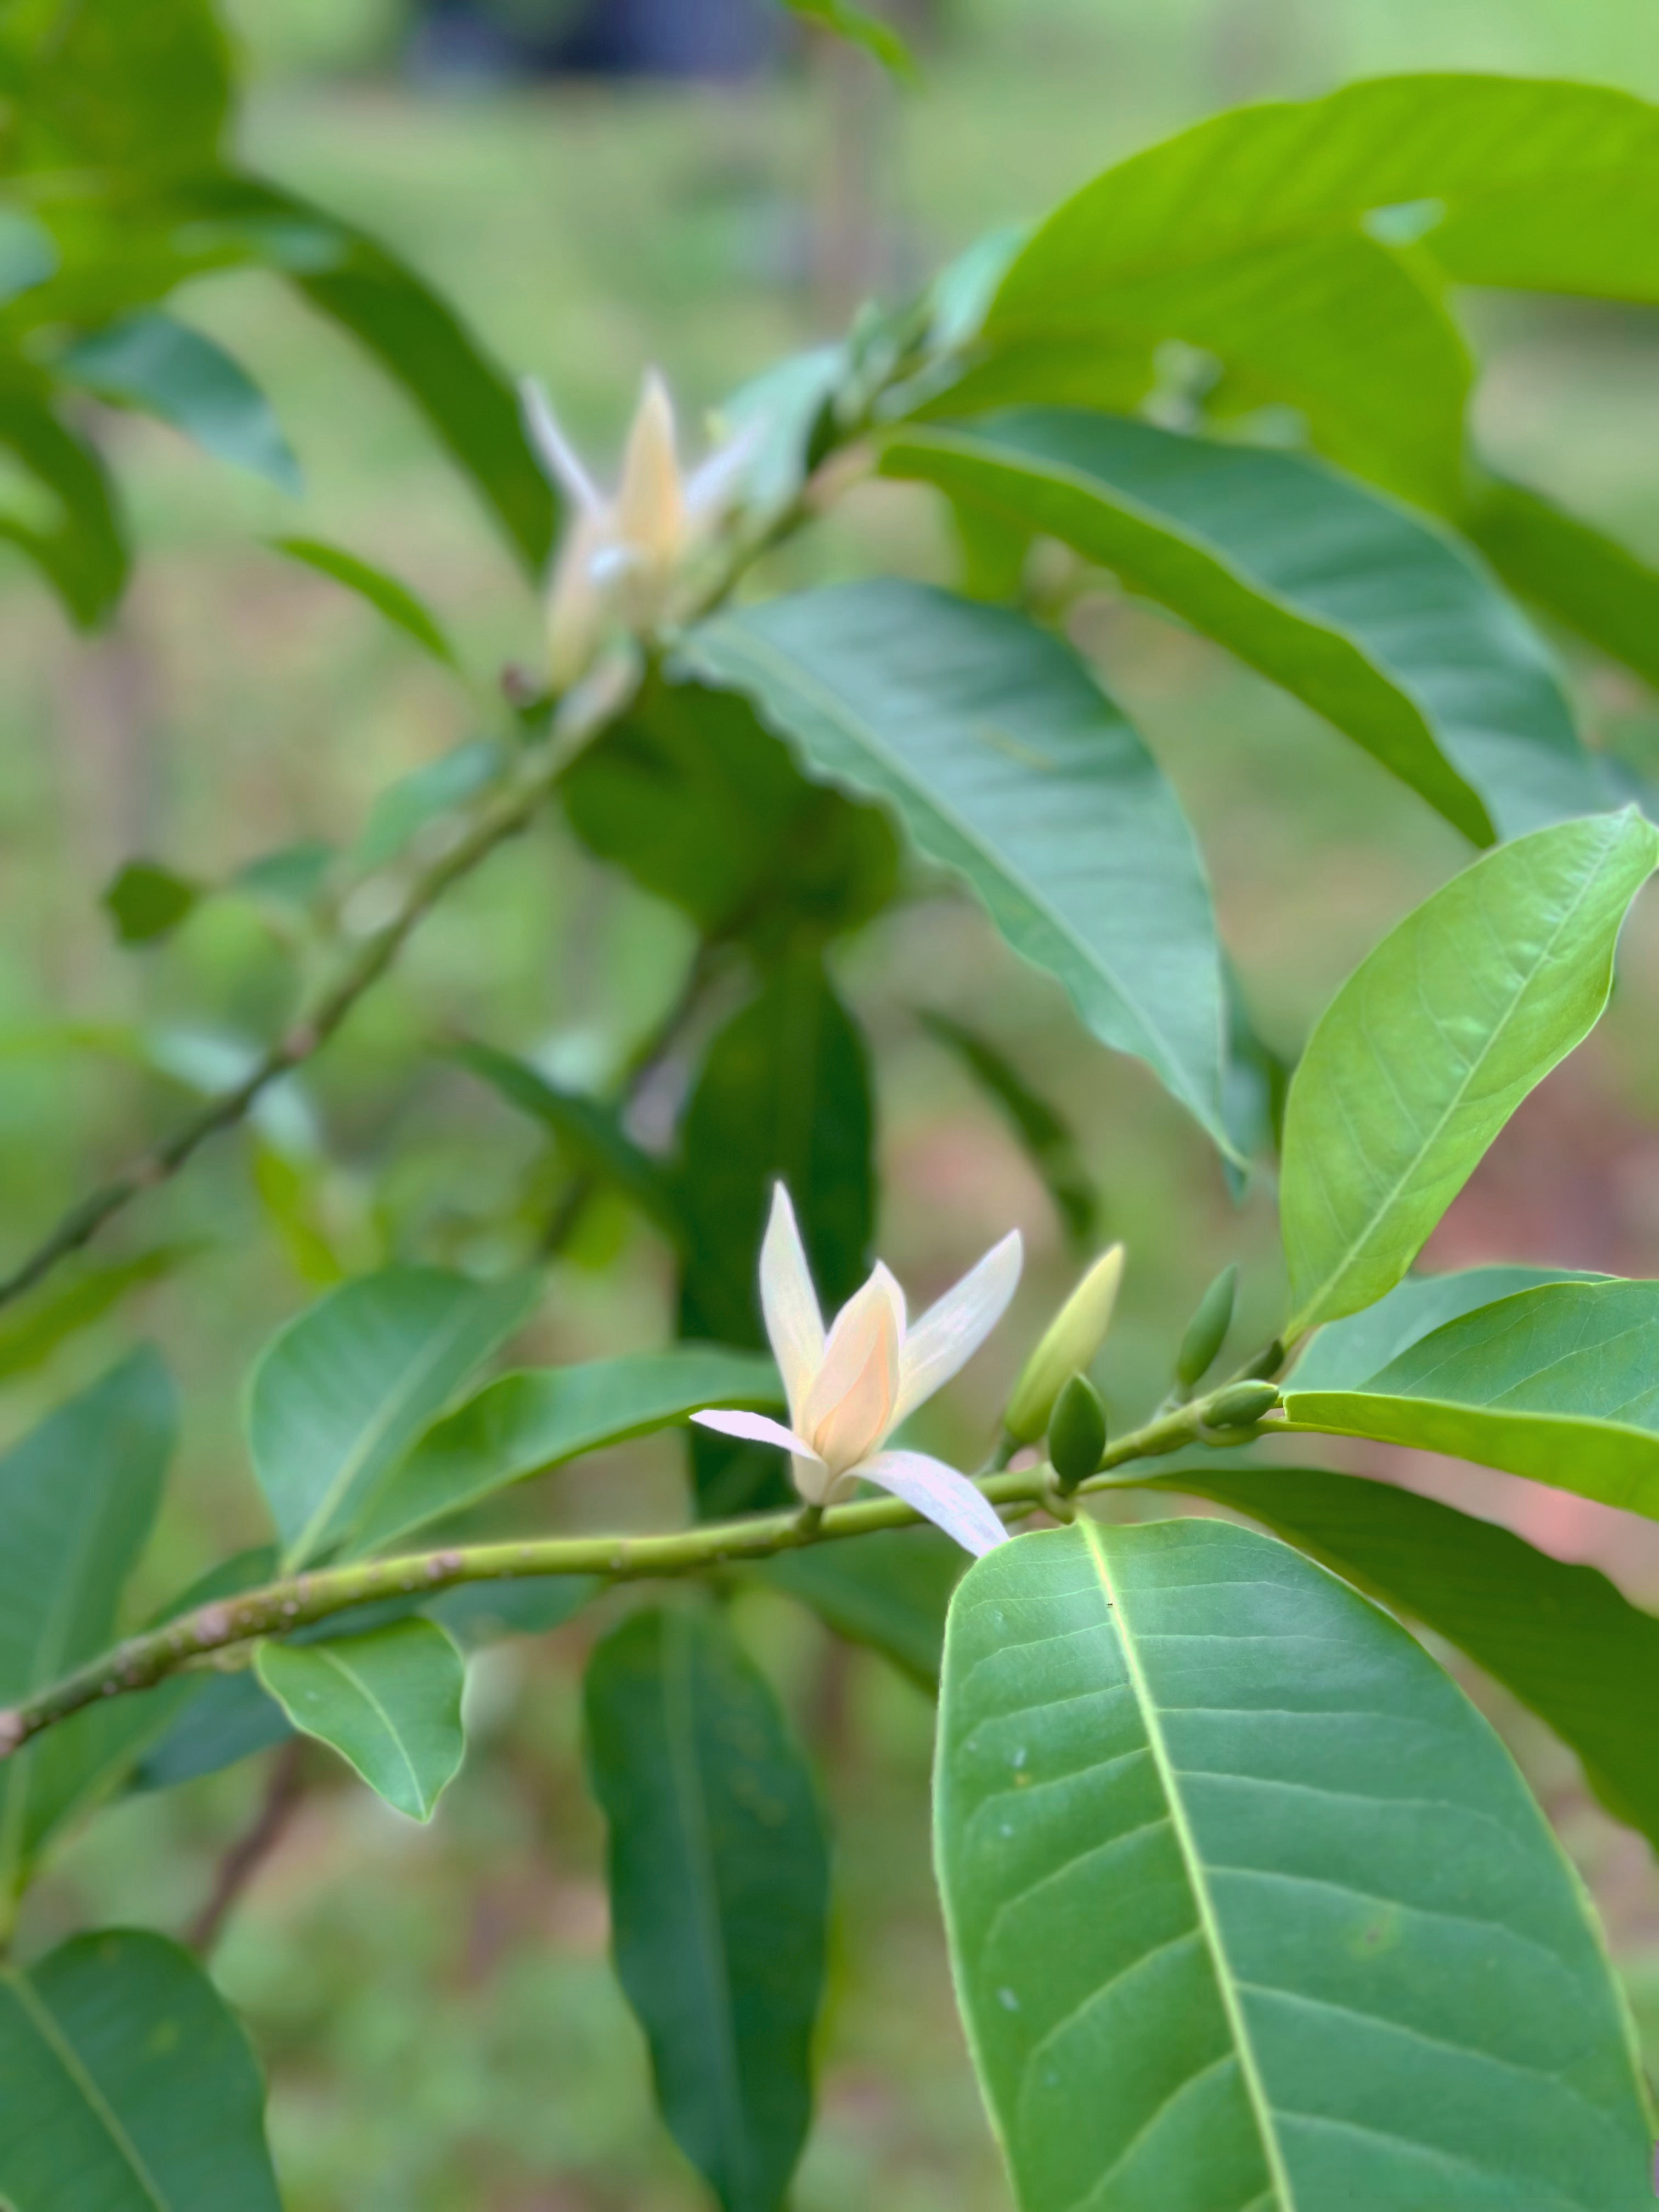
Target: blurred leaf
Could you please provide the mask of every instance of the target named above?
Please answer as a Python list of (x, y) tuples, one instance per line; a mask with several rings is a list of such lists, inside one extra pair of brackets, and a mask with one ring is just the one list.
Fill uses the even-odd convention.
[(1001, 1109), (1014, 1128), (1051, 1198), (1070, 1243), (1077, 1250), (1092, 1250), (1097, 1240), (1100, 1196), (1081, 1161), (1073, 1132), (1048, 1104), (1030, 1088), (1006, 1055), (969, 1028), (944, 1013), (925, 1009), (918, 1017), (927, 1031), (954, 1054)]
[(460, 1585), (422, 1601), (420, 1611), (451, 1634), (464, 1652), (515, 1634), (535, 1635), (549, 1632), (570, 1619), (605, 1586), (599, 1578), (574, 1576), (481, 1582)]
[(1294, 1376), (1284, 1400), (1291, 1425), (1412, 1446), (1497, 1467), (1610, 1504), (1659, 1519), (1659, 1283), (1593, 1279), (1553, 1282), (1512, 1293), (1431, 1329), (1357, 1386), (1303, 1385)]
[(780, 1553), (754, 1570), (760, 1580), (807, 1605), (838, 1635), (879, 1651), (929, 1692), (938, 1690), (948, 1602), (969, 1560), (956, 1542), (933, 1529), (908, 1528), (874, 1533), (860, 1538)]
[(0, 1316), (0, 1378), (27, 1371), (41, 1364), (69, 1338), (100, 1320), (115, 1307), (130, 1290), (165, 1278), (198, 1253), (201, 1247), (183, 1243), (155, 1247), (122, 1261), (86, 1264), (67, 1281)]
[(262, 477), (292, 497), (304, 489), (299, 465), (270, 403), (240, 364), (212, 339), (164, 313), (144, 313), (124, 318), (76, 342), (55, 362), (56, 374), (112, 403), (139, 409), (170, 424), (216, 457)]
[(624, 1194), (666, 1235), (678, 1241), (684, 1232), (674, 1197), (663, 1168), (629, 1138), (615, 1109), (599, 1099), (556, 1086), (527, 1063), (488, 1046), (469, 1043), (457, 1047), (453, 1056), (490, 1085), (507, 1103), (550, 1131), (574, 1164), (605, 1178)]
[(465, 743), (397, 780), (380, 793), (349, 857), (356, 868), (367, 872), (386, 866), (400, 855), (426, 824), (465, 803), (496, 781), (507, 764), (503, 749), (494, 738), (476, 738)]
[(810, 1774), (767, 1685), (717, 1611), (675, 1607), (637, 1612), (596, 1648), (586, 1676), (585, 1699), (590, 1779), (610, 1825), (609, 1872), (616, 1971), (650, 2044), (657, 2100), (669, 2130), (728, 2212), (778, 2212), (806, 2133), (811, 2109), (811, 2046), (823, 1981), (828, 1884), (827, 1851)]
[(1330, 1576), (1269, 1538), (1209, 1520), (1136, 1526), (1079, 1525), (1016, 1539), (973, 1565), (951, 1605), (939, 1722), (936, 1850), (957, 1990), (978, 2071), (1024, 2212), (1080, 2205), (1420, 2205), (1455, 2212), (1533, 2202), (1634, 2212), (1650, 2195), (1650, 2144), (1622, 2009), (1585, 1897), (1501, 1742), (1442, 1671), (1399, 1626)]
[(1659, 572), (1615, 539), (1538, 494), (1514, 483), (1490, 477), (1458, 517), (1462, 527), (1515, 591), (1652, 684), (1659, 685)]
[(465, 1747), (460, 1712), (465, 1667), (453, 1639), (428, 1620), (409, 1620), (362, 1635), (304, 1646), (266, 1640), (258, 1647), (254, 1668), (296, 1728), (335, 1749), (385, 1801), (412, 1820), (429, 1821), (443, 1790), (460, 1768)]
[(1226, 986), (1228, 1051), (1224, 1082), (1224, 1103), (1228, 1127), (1241, 1164), (1224, 1161), (1224, 1168), (1236, 1202), (1243, 1200), (1250, 1179), (1249, 1164), (1282, 1149), (1284, 1120), (1293, 1066), (1264, 1041), (1256, 1028), (1238, 977), (1231, 963), (1224, 963)]
[(359, 596), (435, 659), (452, 668), (459, 665), (453, 648), (434, 616), (414, 592), (386, 572), (337, 547), (313, 538), (287, 537), (270, 541), (273, 549), (337, 582)]
[(1291, 1085), (1285, 1121), (1280, 1206), (1293, 1311), (1285, 1338), (1372, 1304), (1401, 1280), (1444, 1210), (1521, 1101), (1592, 1029), (1609, 996), (1615, 944), (1628, 907), (1659, 860), (1659, 835), (1632, 810), (1547, 828), (1485, 855), (1413, 911), (1362, 962), (1320, 1019)]
[(848, 366), (843, 345), (826, 344), (784, 358), (748, 381), (722, 402), (717, 412), (719, 423), (728, 436), (752, 441), (752, 450), (741, 474), (742, 490), (746, 502), (757, 514), (773, 515), (788, 507), (821, 455), (820, 441), (826, 434), (830, 403)]
[(313, 838), (286, 846), (244, 863), (231, 879), (231, 886), (253, 897), (267, 898), (282, 904), (309, 908), (318, 898), (336, 857), (335, 848), (325, 841)]
[(1614, 1814), (1659, 1844), (1659, 1766), (1653, 1756), (1653, 1713), (1648, 1688), (1659, 1669), (1659, 1620), (1633, 1606), (1601, 1573), (1541, 1554), (1511, 1532), (1390, 1484), (1301, 1468), (1228, 1467), (1206, 1452), (1203, 1466), (1157, 1478), (1155, 1487), (1199, 1495), (1246, 1516), (1456, 1646), (1542, 1719), (1582, 1761), (1587, 1780)]
[(255, 1145), (252, 1166), (252, 1182), (264, 1215), (273, 1227), (295, 1273), (309, 1287), (325, 1288), (343, 1281), (349, 1271), (327, 1233), (321, 1217), (317, 1162), (300, 1158), (266, 1142)]
[(618, 726), (606, 732), (566, 773), (560, 788), (576, 835), (599, 857), (623, 867), (647, 890), (684, 909), (708, 938), (745, 938), (765, 958), (858, 927), (889, 902), (896, 889), (898, 850), (882, 811), (810, 782), (799, 773), (787, 746), (762, 726), (747, 700), (703, 684), (655, 681)]
[(927, 855), (965, 875), (1012, 946), (1065, 984), (1091, 1030), (1104, 1042), (1142, 1057), (1225, 1151), (1230, 1145), (1221, 1121), (1222, 975), (1208, 889), (1192, 834), (1169, 787), (1134, 732), (1068, 647), (1019, 616), (905, 581), (886, 580), (811, 592), (720, 617), (691, 634), (684, 650), (711, 677), (750, 692), (767, 720), (787, 733), (820, 775), (885, 799)]
[[(864, 1280), (874, 1220), (873, 1109), (865, 1043), (819, 963), (804, 957), (776, 969), (760, 992), (714, 1038), (683, 1119), (679, 1194), (686, 1229), (678, 1319), (682, 1337), (761, 1348), (766, 1344), (757, 1285), (760, 1243), (775, 1181), (782, 1179), (790, 1191), (821, 1299), (832, 1314)], [(707, 1519), (787, 1502), (793, 1497), (786, 1465), (774, 1448), (741, 1443), (699, 1429), (690, 1438), (698, 1513)]]
[(103, 468), (94, 452), (62, 426), (41, 397), (20, 385), (0, 390), (0, 441), (39, 482), (52, 502), (50, 523), (28, 515), (0, 514), (0, 538), (15, 543), (39, 567), (79, 628), (90, 629), (112, 611), (125, 584), (129, 559)]
[(539, 1292), (535, 1278), (520, 1276), (486, 1284), (432, 1269), (392, 1268), (342, 1285), (289, 1323), (266, 1349), (252, 1373), (246, 1401), (246, 1430), (254, 1469), (283, 1540), (283, 1568), (304, 1565), (343, 1538), (383, 1476), (485, 1359), (524, 1322)]
[(280, 2201), (264, 2132), (264, 2082), (244, 2032), (198, 1964), (175, 1944), (147, 1931), (106, 1930), (79, 1936), (27, 1966), (0, 1969), (0, 2072), (7, 2088), (0, 2105), (0, 2192), (21, 2212), (197, 2212), (234, 2205), (238, 2212), (280, 2212)]
[[(150, 1534), (176, 1431), (173, 1386), (157, 1355), (147, 1349), (136, 1352), (92, 1387), (63, 1406), (0, 1459), (0, 1704), (13, 1705), (104, 1650), (112, 1639), (119, 1595)], [(41, 1824), (40, 1805), (60, 1802), (71, 1789), (86, 1748), (66, 1729), (50, 1732), (0, 1764), (0, 1916), (26, 1883)]]
[(1601, 1281), (1613, 1279), (1568, 1269), (1544, 1269), (1513, 1265), (1497, 1265), (1442, 1274), (1409, 1275), (1371, 1307), (1319, 1328), (1296, 1362), (1288, 1387), (1298, 1390), (1348, 1389), (1363, 1384), (1407, 1348), (1450, 1321), (1520, 1291), (1560, 1281)]
[(0, 305), (48, 280), (57, 270), (58, 255), (54, 240), (35, 219), (13, 208), (0, 208)]
[(0, 62), (9, 96), (0, 131), (0, 170), (102, 169), (120, 173), (213, 166), (228, 118), (233, 89), (228, 43), (211, 0), (24, 0), (0, 15)]
[(902, 39), (885, 21), (848, 0), (782, 0), (782, 3), (796, 16), (865, 50), (884, 69), (902, 82), (914, 82), (917, 75), (915, 61)]
[(112, 917), (118, 941), (125, 945), (148, 945), (167, 936), (188, 917), (202, 896), (202, 888), (161, 864), (143, 859), (126, 862), (103, 893), (102, 902)]
[(781, 1385), (769, 1358), (712, 1345), (683, 1344), (662, 1352), (501, 1376), (424, 1432), (405, 1457), (388, 1466), (377, 1487), (363, 1491), (348, 1546), (352, 1556), (388, 1547), (416, 1528), (477, 1503), (501, 1488), (573, 1459), (652, 1432), (711, 1404), (770, 1407), (781, 1403)]
[(250, 1669), (177, 1680), (180, 1689), (189, 1693), (177, 1699), (177, 1708), (162, 1713), (151, 1737), (149, 1706), (160, 1693), (153, 1691), (118, 1701), (118, 1705), (133, 1709), (135, 1728), (143, 1720), (146, 1741), (131, 1767), (131, 1787), (138, 1792), (177, 1787), (226, 1768), (283, 1742), (293, 1732), (285, 1714)]
[(1593, 758), (1578, 745), (1571, 710), (1538, 639), (1480, 568), (1443, 532), (1306, 456), (1176, 435), (1146, 424), (1069, 409), (1038, 408), (998, 415), (981, 423), (914, 429), (885, 449), (883, 473), (925, 479), (1002, 523), (1061, 539), (1292, 692), (1364, 748), (1480, 845), (1607, 804)]

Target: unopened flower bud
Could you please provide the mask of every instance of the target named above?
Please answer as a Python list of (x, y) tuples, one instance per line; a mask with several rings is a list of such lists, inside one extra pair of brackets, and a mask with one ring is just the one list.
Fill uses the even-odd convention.
[(1048, 1425), (1048, 1455), (1062, 1492), (1070, 1492), (1098, 1470), (1107, 1438), (1106, 1411), (1098, 1392), (1085, 1376), (1075, 1372), (1064, 1386), (1055, 1403)]
[(1109, 1332), (1123, 1270), (1125, 1251), (1120, 1243), (1101, 1255), (1085, 1274), (1030, 1355), (1010, 1398), (1003, 1424), (1006, 1435), (1018, 1443), (1030, 1443), (1046, 1432), (1055, 1403), (1068, 1378), (1091, 1366)]
[(1275, 1384), (1264, 1381), (1245, 1381), (1231, 1385), (1202, 1406), (1205, 1425), (1214, 1430), (1243, 1429), (1252, 1426), (1280, 1402), (1280, 1392)]
[(1219, 1352), (1232, 1320), (1237, 1276), (1237, 1266), (1229, 1265), (1210, 1285), (1193, 1316), (1181, 1344), (1175, 1365), (1178, 1383), (1189, 1391), (1203, 1378)]

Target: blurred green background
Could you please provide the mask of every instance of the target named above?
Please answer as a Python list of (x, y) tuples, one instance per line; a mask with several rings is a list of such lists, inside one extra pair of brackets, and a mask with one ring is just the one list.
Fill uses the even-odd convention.
[[(1034, 215), (1122, 153), (1237, 99), (1316, 92), (1356, 74), (1443, 66), (1589, 76), (1659, 96), (1659, 9), (1640, 0), (950, 0), (921, 38), (921, 88), (899, 94), (856, 58), (809, 44), (744, 83), (537, 80), (445, 64), (393, 0), (236, 0), (251, 85), (242, 149), (256, 165), (364, 223), (449, 292), (507, 364), (540, 374), (596, 460), (610, 453), (647, 362), (670, 374), (689, 424), (778, 352), (833, 331), (861, 283), (902, 288), (990, 223)], [(538, 606), (401, 398), (268, 279), (215, 279), (178, 305), (242, 357), (274, 401), (306, 469), (305, 498), (288, 502), (131, 416), (102, 422), (143, 556), (114, 632), (77, 641), (30, 574), (0, 552), (0, 1182), (5, 1258), (17, 1257), (89, 1181), (188, 1107), (137, 1042), (161, 1034), (177, 1071), (220, 1070), (291, 1009), (296, 969), (279, 930), (250, 902), (212, 902), (161, 951), (118, 951), (96, 896), (121, 860), (143, 851), (207, 879), (295, 838), (351, 841), (380, 787), (485, 726), (496, 671), (540, 653)], [(545, 1642), (499, 1648), (477, 1667), (470, 1766), (430, 1832), (407, 1827), (317, 1753), (304, 1805), (228, 1929), (216, 1963), (271, 2069), (273, 2142), (294, 2212), (596, 2212), (701, 2201), (650, 2112), (642, 2044), (608, 1974), (598, 1824), (581, 1781), (575, 1685), (602, 1607)], [(0, 1340), (6, 1438), (141, 1332), (162, 1343), (185, 1389), (185, 1445), (148, 1596), (262, 1533), (238, 1437), (240, 1378), (264, 1338), (342, 1267), (406, 1256), (493, 1268), (529, 1248), (563, 1170), (436, 1047), (463, 1034), (511, 1048), (581, 1082), (602, 1079), (672, 997), (688, 949), (683, 924), (594, 864), (550, 820), (453, 896), (266, 1129), (288, 1174), (228, 1138), (108, 1240), (106, 1255), (183, 1241), (194, 1256), (43, 1364), (28, 1364), (28, 1309)], [(991, 1034), (1071, 1118), (1132, 1265), (1103, 1380), (1120, 1418), (1158, 1395), (1171, 1339), (1216, 1266), (1245, 1253), (1243, 1337), (1271, 1330), (1279, 1295), (1270, 1192), (1235, 1210), (1206, 1147), (1138, 1067), (1103, 1055), (963, 902), (942, 891), (885, 919), (845, 951), (842, 977), (878, 1048), (885, 1255), (916, 1294), (935, 1291), (1013, 1222), (1033, 1255), (1016, 1316), (939, 1414), (939, 1448), (975, 1460), (1024, 1345), (1066, 1284), (1070, 1263), (1041, 1188), (1005, 1129), (915, 1018), (939, 1006)], [(800, 2210), (1004, 2207), (1008, 2203), (956, 2028), (927, 1856), (930, 1708), (917, 1690), (769, 1597), (744, 1596), (739, 1613), (816, 1750), (837, 1836), (837, 1934), (818, 2125), (797, 2188)], [(1263, 1029), (1286, 1048), (1381, 931), (1467, 857), (1453, 831), (1306, 714), (1166, 621), (1102, 589), (1079, 608), (1074, 632), (1157, 748), (1205, 839), (1227, 935)], [(1659, 1273), (1659, 920), (1638, 920), (1611, 1022), (1520, 1115), (1436, 1239), (1443, 1264), (1506, 1257)], [(1480, 307), (1482, 436), (1498, 458), (1659, 556), (1659, 331), (1650, 313), (1502, 300)], [(264, 1786), (256, 1765), (105, 1816), (30, 1901), (30, 1946), (89, 1916), (183, 1928)], [(554, 1360), (661, 1341), (672, 1297), (666, 1257), (626, 1214), (595, 1206), (518, 1352)], [(1478, 1685), (1600, 1894), (1659, 2061), (1659, 1890), (1647, 1850), (1592, 1812), (1565, 1756)], [(769, 584), (884, 566), (948, 580), (952, 550), (927, 494), (872, 486), (775, 565)], [(1593, 1507), (1458, 1471), (1394, 1467), (1659, 1600), (1659, 1556)], [(478, 688), (439, 672), (356, 601), (261, 544), (284, 532), (331, 538), (406, 577), (451, 624)], [(661, 1443), (599, 1459), (514, 1504), (521, 1517), (641, 1525), (681, 1511), (677, 1445)], [(1659, 718), (1628, 680), (1580, 667), (1577, 690), (1592, 733), (1659, 766)]]

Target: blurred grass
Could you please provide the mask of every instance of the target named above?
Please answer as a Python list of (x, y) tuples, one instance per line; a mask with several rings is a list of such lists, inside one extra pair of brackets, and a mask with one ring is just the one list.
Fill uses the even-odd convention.
[[(105, 422), (144, 560), (116, 634), (81, 643), (9, 558), (0, 574), (0, 1197), (10, 1256), (143, 1130), (170, 1127), (186, 1098), (125, 1056), (65, 1032), (172, 1021), (249, 1037), (270, 1033), (293, 1003), (294, 961), (248, 906), (215, 902), (161, 952), (117, 952), (95, 898), (116, 864), (141, 849), (210, 879), (294, 837), (352, 838), (383, 783), (478, 729), (495, 668), (538, 653), (535, 600), (405, 408), (351, 352), (270, 286), (245, 279), (198, 289), (184, 307), (245, 357), (276, 403), (307, 471), (298, 506), (228, 475), (149, 425)], [(641, 2043), (605, 1970), (599, 1831), (580, 1779), (574, 1692), (590, 1622), (497, 1654), (479, 1671), (470, 1768), (431, 1832), (408, 1830), (319, 1758), (308, 1808), (232, 1927), (220, 1964), (273, 2070), (273, 2131), (294, 2212), (595, 2212), (700, 2201), (650, 2114)], [(734, 90), (594, 86), (419, 94), (382, 72), (398, 27), (389, 0), (242, 0), (238, 16), (262, 77), (245, 131), (252, 159), (365, 222), (452, 290), (507, 363), (544, 374), (582, 441), (605, 455), (648, 361), (671, 372), (690, 418), (781, 349), (821, 334), (812, 245), (830, 126), (815, 79)], [(939, 1447), (975, 1456), (1024, 1343), (1067, 1280), (1061, 1243), (1030, 1170), (911, 1011), (942, 1005), (992, 1033), (1073, 1120), (1133, 1264), (1103, 1377), (1121, 1419), (1152, 1397), (1185, 1311), (1224, 1257), (1246, 1256), (1242, 1339), (1266, 1335), (1279, 1310), (1270, 1194), (1235, 1212), (1206, 1150), (1138, 1068), (1097, 1051), (970, 908), (936, 897), (890, 917), (845, 951), (843, 975), (880, 1048), (884, 1251), (918, 1293), (934, 1289), (1016, 1219), (1034, 1257), (1016, 1319), (939, 1414)], [(920, 97), (878, 96), (878, 186), (890, 266), (915, 276), (986, 223), (1034, 212), (1118, 154), (1225, 100), (1405, 65), (1561, 70), (1659, 91), (1659, 18), (1644, 0), (977, 0), (954, 9)], [(307, 1081), (325, 1142), (319, 1215), (355, 1265), (390, 1255), (496, 1265), (553, 1196), (532, 1136), (430, 1048), (462, 1030), (601, 1073), (671, 995), (686, 943), (679, 923), (599, 872), (549, 823), (463, 888)], [(837, 1826), (838, 1928), (822, 2115), (797, 2195), (800, 2212), (870, 2202), (894, 2212), (1006, 2205), (953, 2019), (927, 1856), (927, 1707), (916, 1692), (769, 1598), (741, 1609), (820, 1757)], [(1453, 834), (1332, 733), (1185, 633), (1101, 592), (1077, 629), (1160, 754), (1204, 836), (1227, 933), (1265, 1027), (1288, 1045), (1380, 931), (1465, 857)], [(163, 1342), (188, 1394), (181, 1474), (145, 1587), (154, 1595), (260, 1528), (237, 1437), (240, 1379), (264, 1335), (311, 1294), (253, 1195), (245, 1139), (230, 1138), (107, 1241), (111, 1253), (198, 1237), (205, 1255), (5, 1392), (7, 1435), (143, 1331)], [(1659, 1256), (1659, 1056), (1647, 1011), (1659, 986), (1659, 927), (1647, 918), (1607, 1032), (1519, 1119), (1448, 1228), (1455, 1252), (1652, 1271)], [(1534, 303), (1484, 305), (1483, 434), (1501, 458), (1659, 551), (1659, 392), (1654, 319)], [(90, 1914), (181, 1927), (259, 1790), (252, 1770), (116, 1810), (79, 1842), (31, 1905), (31, 1943)], [(668, 1325), (665, 1257), (620, 1212), (599, 1208), (521, 1350), (545, 1359), (651, 1343)], [(1658, 1987), (1659, 1908), (1648, 1858), (1589, 1809), (1570, 1766), (1525, 1719), (1489, 1701), (1601, 1893), (1642, 1994)], [(328, 536), (398, 572), (441, 609), (480, 689), (434, 671), (355, 601), (260, 548), (277, 531)], [(866, 489), (789, 568), (795, 579), (881, 562), (946, 575), (945, 539), (923, 494)], [(526, 1496), (520, 1513), (643, 1521), (679, 1510), (672, 1446), (612, 1455)], [(1605, 672), (1578, 672), (1590, 725), (1638, 746), (1659, 741), (1649, 702)]]

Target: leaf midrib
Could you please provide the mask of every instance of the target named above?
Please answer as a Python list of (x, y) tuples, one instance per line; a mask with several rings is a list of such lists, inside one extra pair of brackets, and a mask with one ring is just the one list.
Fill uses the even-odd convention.
[(64, 2069), (149, 2201), (161, 2212), (171, 2212), (169, 2203), (140, 2153), (76, 2049), (61, 2031), (57, 2021), (24, 1972), (8, 1969), (3, 1977), (40, 2039)]
[[(344, 1662), (337, 1652), (325, 1644), (313, 1648), (311, 1654), (333, 1669), (371, 1709), (402, 1761), (411, 1787), (415, 1804), (424, 1810), (428, 1809), (426, 1792), (397, 1723), (370, 1685)], [(341, 1747), (331, 1739), (328, 1739), (336, 1749)], [(307, 1733), (318, 1733), (308, 1728)]]

